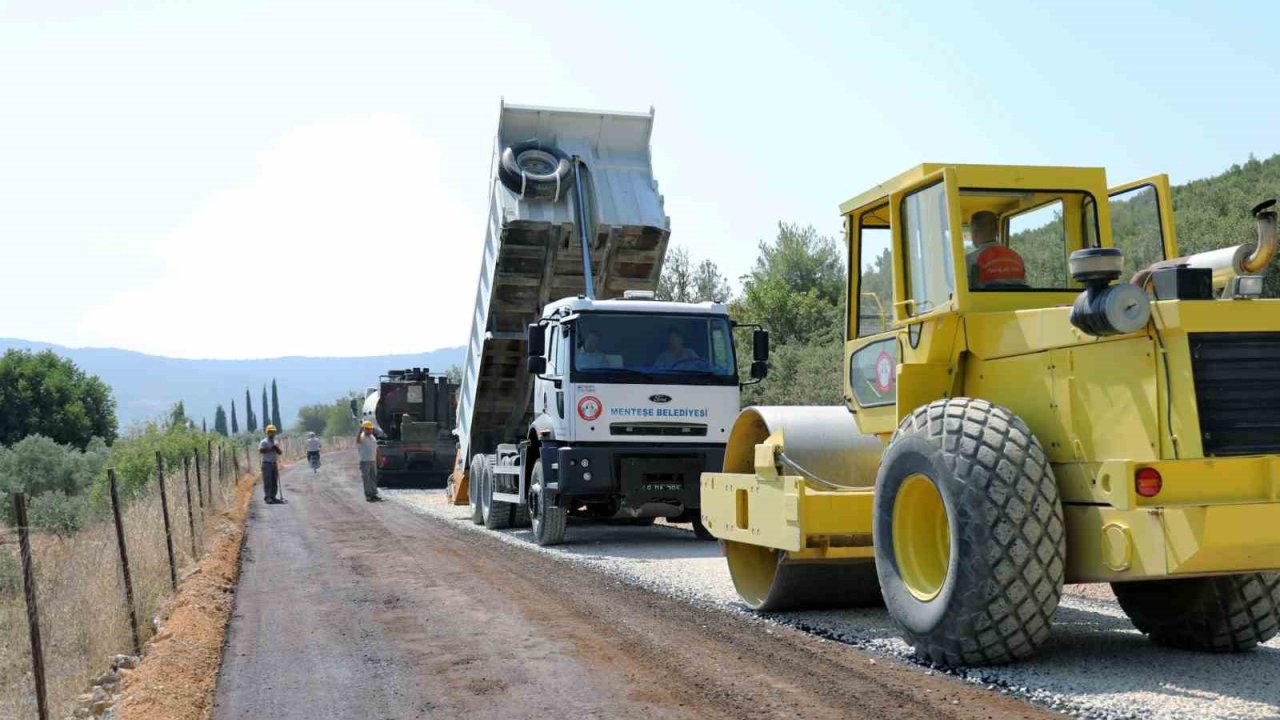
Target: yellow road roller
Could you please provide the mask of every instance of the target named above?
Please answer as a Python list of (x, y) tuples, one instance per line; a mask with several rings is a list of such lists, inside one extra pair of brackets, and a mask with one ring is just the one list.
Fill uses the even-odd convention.
[(1257, 241), (1181, 257), (1166, 175), (1109, 188), (1101, 168), (923, 164), (842, 204), (850, 261), (842, 407), (748, 407), (732, 427), (723, 472), (702, 475), (702, 522), (722, 542), (732, 578), (744, 604), (759, 611), (883, 604), (922, 660), (949, 665), (998, 664), (1028, 657), (1048, 638), (1064, 583), (1111, 583), (1120, 605), (1139, 630), (1161, 645), (1208, 651), (1246, 650), (1276, 634), (1280, 615), (1280, 303), (1262, 298), (1263, 276), (1277, 251), (1274, 200), (1254, 207)]

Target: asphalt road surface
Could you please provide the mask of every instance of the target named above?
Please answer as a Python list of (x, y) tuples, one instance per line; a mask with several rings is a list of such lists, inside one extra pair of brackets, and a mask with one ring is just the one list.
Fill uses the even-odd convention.
[(413, 511), (401, 503), (365, 503), (351, 453), (328, 455), (319, 475), (300, 462), (282, 473), (286, 505), (264, 505), (259, 494), (251, 507), (241, 575), (215, 697), (214, 718), (620, 718), (1050, 718), (1050, 713), (1010, 697), (784, 627), (770, 627), (733, 614), (705, 609), (573, 564)]

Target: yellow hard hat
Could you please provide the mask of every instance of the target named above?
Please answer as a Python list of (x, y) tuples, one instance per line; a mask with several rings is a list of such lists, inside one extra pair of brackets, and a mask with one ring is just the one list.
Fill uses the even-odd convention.
[(361, 427), (364, 428), (372, 429), (374, 426), (372, 422), (367, 420), (362, 423)]
[(273, 424), (268, 424), (265, 429), (266, 432), (276, 432), (277, 430), (276, 426), (272, 425)]

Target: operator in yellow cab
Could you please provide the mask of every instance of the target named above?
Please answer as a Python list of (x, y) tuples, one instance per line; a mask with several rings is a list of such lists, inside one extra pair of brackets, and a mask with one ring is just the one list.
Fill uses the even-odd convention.
[(367, 420), (362, 423), (361, 428), (356, 438), (360, 472), (361, 474), (364, 493), (367, 501), (372, 502), (382, 501), (377, 489), (377, 474), (376, 461), (377, 445), (372, 422)]
[(1020, 255), (1014, 250), (1000, 244), (998, 234), (998, 218), (994, 212), (983, 210), (973, 213), (970, 219), (970, 233), (974, 248), (966, 254), (966, 263), (968, 270), (969, 287), (973, 289), (986, 289), (1002, 287), (1026, 287), (1025, 265)]

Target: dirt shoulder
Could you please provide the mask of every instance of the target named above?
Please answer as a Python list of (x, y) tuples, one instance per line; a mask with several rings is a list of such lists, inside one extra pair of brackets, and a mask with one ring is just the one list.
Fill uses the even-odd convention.
[(232, 502), (217, 518), (210, 530), (215, 537), (211, 551), (182, 583), (169, 611), (161, 632), (152, 638), (138, 667), (125, 675), (122, 686), (122, 698), (117, 707), (118, 716), (128, 720), (195, 719), (208, 717), (237, 579), (247, 512), (257, 477), (248, 473), (239, 479)]

